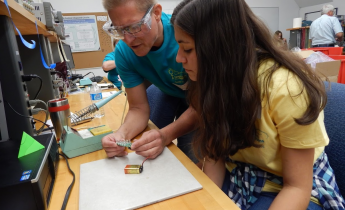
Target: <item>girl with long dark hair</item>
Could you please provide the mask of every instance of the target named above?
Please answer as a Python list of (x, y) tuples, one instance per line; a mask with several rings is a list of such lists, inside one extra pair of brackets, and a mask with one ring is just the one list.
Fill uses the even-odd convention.
[(190, 79), (188, 100), (198, 115), (198, 130), (193, 142), (193, 148), (198, 158), (204, 162), (203, 167), (204, 172), (242, 209), (344, 209), (345, 204), (335, 181), (333, 172), (323, 148), (330, 143), (325, 128), (323, 110), (327, 101), (324, 85), (319, 76), (299, 58), (292, 53), (284, 50), (275, 45), (267, 28), (253, 13), (244, 0), (184, 0), (175, 8), (171, 21), (175, 29), (175, 38), (179, 45), (176, 61), (182, 63)]

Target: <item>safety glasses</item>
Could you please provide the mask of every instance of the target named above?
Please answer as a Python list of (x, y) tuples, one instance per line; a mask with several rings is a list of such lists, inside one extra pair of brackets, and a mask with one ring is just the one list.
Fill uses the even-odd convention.
[(147, 11), (144, 16), (141, 20), (135, 23), (128, 26), (113, 26), (112, 22), (108, 21), (103, 25), (103, 29), (107, 34), (116, 39), (124, 39), (125, 34), (128, 34), (133, 36), (136, 37), (144, 36), (151, 28), (152, 19), (151, 18), (151, 12), (154, 5), (152, 5)]

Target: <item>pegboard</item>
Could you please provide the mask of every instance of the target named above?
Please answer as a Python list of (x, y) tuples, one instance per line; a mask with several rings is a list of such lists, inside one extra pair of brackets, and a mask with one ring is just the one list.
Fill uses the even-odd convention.
[(112, 42), (110, 36), (105, 33), (102, 28), (105, 23), (108, 19), (108, 13), (104, 12), (98, 12), (96, 13), (64, 13), (63, 16), (74, 16), (91, 15), (95, 15), (96, 17), (98, 31), (100, 46), (100, 51), (80, 52), (76, 52), (72, 53), (73, 58), (75, 66), (75, 69), (92, 68), (97, 67), (101, 67), (102, 65), (103, 60), (107, 54), (111, 52), (113, 50), (112, 47)]

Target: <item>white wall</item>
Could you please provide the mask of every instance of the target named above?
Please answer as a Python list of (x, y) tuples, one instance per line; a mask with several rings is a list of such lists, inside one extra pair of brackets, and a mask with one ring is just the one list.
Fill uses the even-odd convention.
[[(105, 11), (102, 5), (102, 0), (87, 0), (89, 1), (81, 0), (47, 0), (47, 2), (50, 2), (54, 9), (63, 13), (77, 13), (98, 12), (105, 12)], [(171, 14), (173, 10), (180, 1), (181, 0), (158, 0), (158, 2), (162, 5), (164, 13), (165, 12)], [(107, 76), (107, 74), (103, 71), (101, 67), (97, 68), (78, 69), (76, 70), (78, 74), (83, 74), (83, 75), (91, 71), (97, 76)], [(93, 75), (91, 74), (86, 77), (92, 77)], [(75, 73), (75, 70), (73, 70), (73, 73)]]
[(297, 4), (294, 0), (246, 0), (246, 3), (251, 7), (278, 7), (279, 9), (279, 29), (276, 29), (282, 31), (283, 35), (283, 37), (289, 40), (290, 33), (285, 29), (292, 28), (293, 24), (293, 19), (297, 17), (299, 17), (299, 8)]
[[(292, 28), (293, 18), (299, 17), (299, 8), (297, 4), (294, 0), (246, 0), (247, 4), (251, 7), (279, 7), (279, 30), (281, 30), (286, 38), (290, 37), (289, 36), (289, 32), (286, 31), (287, 28)], [(104, 12), (104, 8), (103, 8), (101, 0), (87, 0), (89, 1), (81, 0), (46, 0), (50, 2), (55, 10), (62, 11), (62, 13), (72, 13), (95, 12)], [(164, 12), (171, 14), (175, 6), (182, 0), (157, 0), (162, 6)], [(345, 0), (337, 0), (340, 4), (340, 1), (344, 1), (345, 5)]]
[[(283, 37), (289, 39), (289, 32), (285, 30), (288, 28), (292, 28), (293, 22), (293, 18), (300, 17), (299, 8), (297, 4), (294, 0), (246, 0), (247, 4), (251, 7), (279, 7), (279, 28), (275, 29), (283, 32)], [(102, 12), (106, 12), (105, 11), (102, 5), (102, 0), (87, 0), (89, 1), (81, 0), (46, 0), (52, 3), (54, 9), (65, 13)], [(182, 0), (157, 0), (162, 6), (164, 12), (171, 14), (175, 6)], [(100, 76), (105, 73), (99, 68), (95, 69), (95, 71)], [(340, 1), (345, 1), (343, 0), (337, 0), (340, 4)]]
[(328, 2), (331, 0), (295, 0), (298, 5), (300, 8), (305, 7), (313, 6), (314, 5), (323, 4)]
[[(102, 0), (50, 0), (45, 0), (43, 1), (50, 2), (54, 9), (63, 13), (78, 13), (97, 12), (105, 12), (105, 11), (102, 5)], [(181, 1), (179, 0), (158, 0), (158, 2), (162, 5), (163, 9), (164, 12), (169, 13), (171, 14), (176, 5)]]
[[(338, 15), (345, 15), (345, 0), (333, 0), (333, 2), (329, 2), (330, 5), (331, 3), (334, 7), (338, 7)], [(307, 7), (300, 8), (300, 16), (304, 18), (305, 13), (317, 11), (322, 9), (323, 4), (320, 4), (318, 5)], [(320, 13), (319, 13), (320, 15), (322, 14)]]

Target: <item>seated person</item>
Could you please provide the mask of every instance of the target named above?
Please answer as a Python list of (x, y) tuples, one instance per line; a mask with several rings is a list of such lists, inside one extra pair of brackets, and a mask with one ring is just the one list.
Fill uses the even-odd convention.
[(283, 38), (282, 33), (281, 31), (277, 30), (274, 34), (274, 41), (276, 41), (278, 46), (282, 48), (282, 49), (286, 49), (286, 50), (288, 49), (287, 42), (285, 38)]
[(256, 17), (244, 0), (184, 0), (174, 10), (171, 20), (175, 30), (175, 38), (179, 45), (176, 61), (182, 63), (191, 81), (188, 91), (188, 101), (197, 114), (197, 128), (192, 144), (195, 154), (203, 163), (203, 171), (216, 184), (243, 210), (287, 209), (296, 210), (313, 210), (344, 209), (345, 203), (337, 185), (333, 170), (330, 165), (324, 149), (329, 142), (324, 123), (324, 110), (327, 100), (326, 90), (321, 78), (314, 74), (312, 69), (294, 54), (275, 45), (265, 24)]
[(120, 40), (115, 40), (114, 38), (113, 44), (114, 50), (106, 55), (103, 61), (102, 68), (104, 71), (104, 72), (108, 73), (108, 80), (111, 82), (120, 90), (122, 89), (122, 83), (119, 79), (119, 75), (116, 69), (115, 60), (115, 47), (117, 43)]

